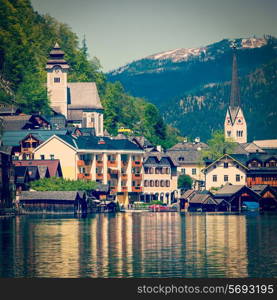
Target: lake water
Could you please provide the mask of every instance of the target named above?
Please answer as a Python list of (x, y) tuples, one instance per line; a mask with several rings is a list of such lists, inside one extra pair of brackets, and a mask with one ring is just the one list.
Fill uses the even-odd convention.
[(8, 218), (0, 218), (0, 277), (140, 277), (184, 277), (189, 278), (202, 277), (277, 277), (277, 214), (270, 213), (266, 214), (252, 213), (247, 214), (189, 213), (181, 215), (177, 213), (155, 213), (145, 212), (141, 213), (98, 214), (81, 218), (74, 217), (32, 216), (20, 216)]

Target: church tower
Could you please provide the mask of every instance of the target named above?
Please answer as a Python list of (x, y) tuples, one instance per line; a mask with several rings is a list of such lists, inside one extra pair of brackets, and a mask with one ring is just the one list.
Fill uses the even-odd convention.
[(46, 67), (47, 75), (47, 90), (50, 101), (50, 105), (53, 110), (64, 115), (67, 119), (67, 73), (69, 69), (69, 65), (67, 63), (64, 59), (64, 53), (61, 49), (57, 42), (54, 47), (51, 51), (47, 63)]
[(229, 138), (238, 143), (247, 143), (247, 126), (241, 106), (239, 87), (238, 75), (237, 64), (236, 47), (237, 46), (233, 45), (233, 56), (232, 77), (231, 90), (230, 103), (226, 114), (224, 126), (225, 139)]

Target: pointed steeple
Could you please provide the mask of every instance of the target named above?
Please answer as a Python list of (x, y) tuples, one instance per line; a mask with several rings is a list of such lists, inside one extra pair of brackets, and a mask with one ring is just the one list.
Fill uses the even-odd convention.
[(62, 68), (63, 69), (69, 69), (69, 65), (67, 63), (64, 59), (64, 55), (65, 55), (64, 51), (62, 51), (58, 43), (56, 41), (55, 45), (50, 52), (46, 67), (47, 70), (49, 70), (56, 66), (58, 66)]
[(230, 106), (231, 108), (240, 106), (240, 97), (239, 86), (238, 73), (237, 62), (236, 49), (236, 45), (234, 44), (232, 44), (233, 52), (233, 56), (232, 75), (231, 91), (230, 102)]

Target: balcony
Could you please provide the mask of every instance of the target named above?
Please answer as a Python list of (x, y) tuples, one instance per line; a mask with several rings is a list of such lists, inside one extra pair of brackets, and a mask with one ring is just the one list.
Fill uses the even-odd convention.
[(133, 186), (132, 188), (132, 192), (142, 192), (142, 187), (140, 186)]
[(97, 160), (96, 163), (96, 167), (103, 167), (103, 165), (104, 165), (102, 160)]
[(113, 186), (111, 186), (110, 189), (111, 193), (116, 193), (117, 191), (117, 187)]
[(142, 174), (134, 174), (133, 172), (132, 176), (132, 180), (142, 180)]
[(127, 180), (128, 179), (128, 175), (126, 173), (122, 173), (121, 176), (121, 180)]
[(85, 164), (84, 160), (78, 160), (77, 162), (77, 166), (80, 167), (86, 166), (85, 165)]
[(122, 192), (128, 192), (128, 187), (126, 186), (122, 186), (121, 189)]
[(102, 180), (103, 178), (103, 174), (96, 174), (96, 179), (98, 180)]
[(142, 161), (139, 161), (135, 160), (137, 161), (132, 161), (132, 167), (142, 167)]
[(108, 167), (117, 167), (117, 161), (108, 161), (107, 164)]
[(82, 180), (91, 180), (92, 178), (91, 174), (83, 173), (81, 173), (77, 175), (77, 179)]

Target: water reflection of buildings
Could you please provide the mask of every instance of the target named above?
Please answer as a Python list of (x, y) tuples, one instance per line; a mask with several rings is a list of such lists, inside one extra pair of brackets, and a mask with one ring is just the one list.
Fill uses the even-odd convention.
[[(200, 214), (188, 214), (181, 216), (177, 213), (126, 213), (114, 215), (99, 214), (92, 217), (76, 219), (72, 218), (58, 219), (53, 218), (19, 217), (10, 220), (4, 227), (0, 221), (0, 229), (6, 232), (11, 231), (11, 236), (0, 234), (0, 273), (2, 277), (8, 276), (13, 277), (247, 277), (253, 275), (259, 275), (252, 270), (259, 270), (269, 256), (269, 261), (273, 264), (276, 257), (269, 253), (272, 246), (268, 248), (264, 243), (270, 244), (276, 228), (276, 221), (272, 219), (250, 219), (244, 215)], [(274, 274), (272, 267), (267, 265), (265, 269), (269, 274)], [(254, 258), (252, 256), (262, 256), (264, 261)], [(4, 273), (3, 269), (10, 270)]]
[(182, 235), (182, 243), (186, 244), (184, 258), (186, 267), (183, 273), (188, 277), (248, 277), (247, 269), (248, 261), (247, 256), (246, 233), (246, 223), (245, 216), (241, 215), (212, 215), (208, 214), (198, 215), (192, 214), (185, 216), (181, 225)]

